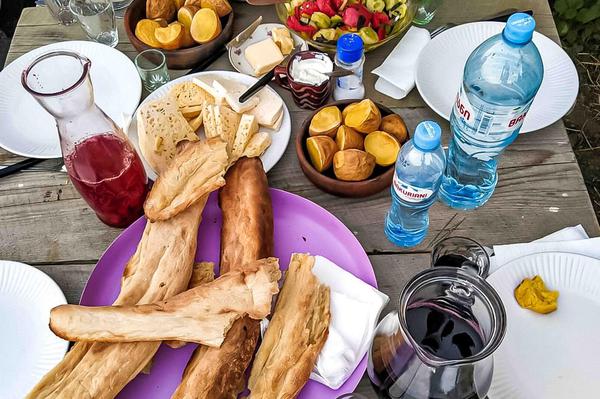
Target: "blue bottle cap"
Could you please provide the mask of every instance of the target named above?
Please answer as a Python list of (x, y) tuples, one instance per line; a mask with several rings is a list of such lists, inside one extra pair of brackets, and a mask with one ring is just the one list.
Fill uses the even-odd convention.
[(441, 137), (441, 130), (440, 125), (433, 121), (421, 121), (417, 126), (415, 130), (413, 140), (413, 144), (418, 148), (423, 151), (430, 151), (436, 149), (440, 145)]
[(352, 33), (342, 35), (337, 41), (337, 49), (336, 49), (339, 60), (347, 64), (351, 64), (361, 59), (363, 52), (363, 41), (359, 35)]
[(532, 38), (535, 27), (535, 21), (533, 17), (524, 13), (515, 13), (510, 16), (507, 22), (503, 33), (506, 40), (516, 44), (524, 44), (529, 42)]

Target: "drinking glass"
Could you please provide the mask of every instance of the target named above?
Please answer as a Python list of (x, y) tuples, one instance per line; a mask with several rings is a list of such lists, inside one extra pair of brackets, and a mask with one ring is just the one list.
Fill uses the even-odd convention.
[(115, 9), (115, 16), (118, 18), (123, 18), (125, 12), (127, 8), (133, 1), (134, 0), (112, 0), (114, 11)]
[(476, 241), (469, 238), (456, 236), (444, 239), (435, 244), (432, 254), (432, 266), (448, 266), (457, 267), (465, 269), (470, 269), (485, 279), (489, 273), (490, 261), (488, 253), (484, 247)]
[(67, 26), (72, 24), (76, 22), (76, 18), (73, 14), (69, 8), (69, 0), (45, 0), (45, 3), (48, 7), (51, 13), (58, 22), (63, 25)]
[(438, 7), (442, 4), (442, 0), (420, 0), (417, 5), (415, 16), (413, 18), (413, 23), (417, 25), (427, 25), (434, 17)]
[(118, 40), (118, 35), (114, 10), (113, 5), (111, 0), (70, 0), (69, 6), (74, 15), (76, 15), (85, 33), (92, 40), (113, 47), (117, 46)]
[(153, 49), (149, 49), (138, 54), (134, 60), (135, 65), (142, 80), (143, 85), (148, 92), (152, 92), (163, 85), (169, 82), (170, 79), (166, 64), (166, 57), (161, 51)]

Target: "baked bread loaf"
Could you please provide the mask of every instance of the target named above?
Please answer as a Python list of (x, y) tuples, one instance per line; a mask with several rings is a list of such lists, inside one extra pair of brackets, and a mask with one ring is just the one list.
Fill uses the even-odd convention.
[(330, 289), (324, 285), (313, 275), (312, 270), (315, 261), (314, 257), (306, 254), (293, 254), (273, 315), (253, 363), (248, 385), (250, 392), (249, 399), (294, 399), (308, 380), (317, 358), (328, 336), (330, 316)]
[(228, 157), (225, 142), (218, 138), (197, 142), (188, 142), (180, 144), (183, 148), (172, 161), (167, 169), (159, 176), (148, 195), (144, 204), (145, 215), (150, 221), (165, 220), (171, 218), (197, 201), (203, 196), (226, 184), (223, 178), (228, 162)]
[[(128, 305), (149, 303), (166, 299), (185, 290), (189, 282), (196, 249), (198, 228), (207, 196), (197, 203), (173, 218), (163, 222), (147, 223), (136, 251), (127, 264), (124, 270), (120, 294), (113, 305)], [(67, 354), (63, 360), (44, 376), (26, 397), (27, 399), (60, 398), (113, 399), (131, 380), (137, 376), (157, 352), (161, 342), (116, 343), (118, 344), (78, 342)]]
[[(261, 161), (257, 158), (241, 158), (230, 168), (225, 176), (226, 184), (219, 192), (219, 203), (222, 211), (221, 248), (220, 271), (225, 273), (249, 262), (273, 255), (273, 215), (267, 180)], [(200, 346), (195, 351), (186, 368), (181, 382), (171, 399), (236, 399), (246, 386), (246, 371), (252, 359), (260, 334), (259, 322), (246, 317), (235, 321), (220, 348)]]
[[(116, 342), (141, 342), (171, 340), (179, 340), (198, 343), (219, 348), (234, 321), (246, 315), (257, 320), (263, 319), (270, 313), (272, 296), (278, 292), (278, 281), (281, 275), (277, 258), (267, 258), (246, 264), (243, 268), (223, 274), (215, 280), (186, 291), (164, 301), (134, 306), (102, 306), (60, 305), (51, 310), (50, 327), (54, 333), (62, 338), (73, 341)], [(228, 301), (223, 300), (222, 293), (228, 293)]]

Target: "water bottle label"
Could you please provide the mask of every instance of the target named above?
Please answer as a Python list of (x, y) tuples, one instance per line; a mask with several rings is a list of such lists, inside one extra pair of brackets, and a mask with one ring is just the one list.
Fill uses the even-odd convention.
[(394, 173), (393, 182), (393, 188), (396, 194), (403, 200), (408, 202), (417, 203), (429, 199), (433, 195), (434, 191), (429, 189), (415, 187), (405, 182), (398, 178), (399, 177)]
[(457, 116), (467, 125), (480, 134), (487, 135), (502, 134), (508, 131), (513, 131), (521, 127), (523, 123), (531, 102), (522, 106), (513, 108), (508, 114), (498, 115), (474, 108), (471, 104), (466, 94), (462, 85), (461, 85), (454, 104), (453, 113)]

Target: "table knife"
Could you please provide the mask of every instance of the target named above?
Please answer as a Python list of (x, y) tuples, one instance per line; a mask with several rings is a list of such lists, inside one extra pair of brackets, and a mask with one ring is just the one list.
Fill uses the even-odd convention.
[(15, 173), (38, 163), (44, 161), (44, 159), (34, 158), (28, 158), (24, 160), (11, 165), (9, 165), (0, 169), (0, 177), (4, 177)]
[[(275, 67), (266, 73), (253, 85), (245, 92), (239, 97), (238, 101), (241, 103), (245, 102), (271, 81), (275, 75)], [(285, 65), (291, 58), (291, 57), (301, 49), (303, 44), (299, 44), (285, 57), (279, 65)]]
[(238, 47), (244, 42), (253, 34), (256, 29), (262, 22), (262, 16), (259, 16), (256, 20), (251, 23), (248, 27), (243, 30), (229, 42), (224, 46), (228, 49), (231, 49), (233, 47)]

